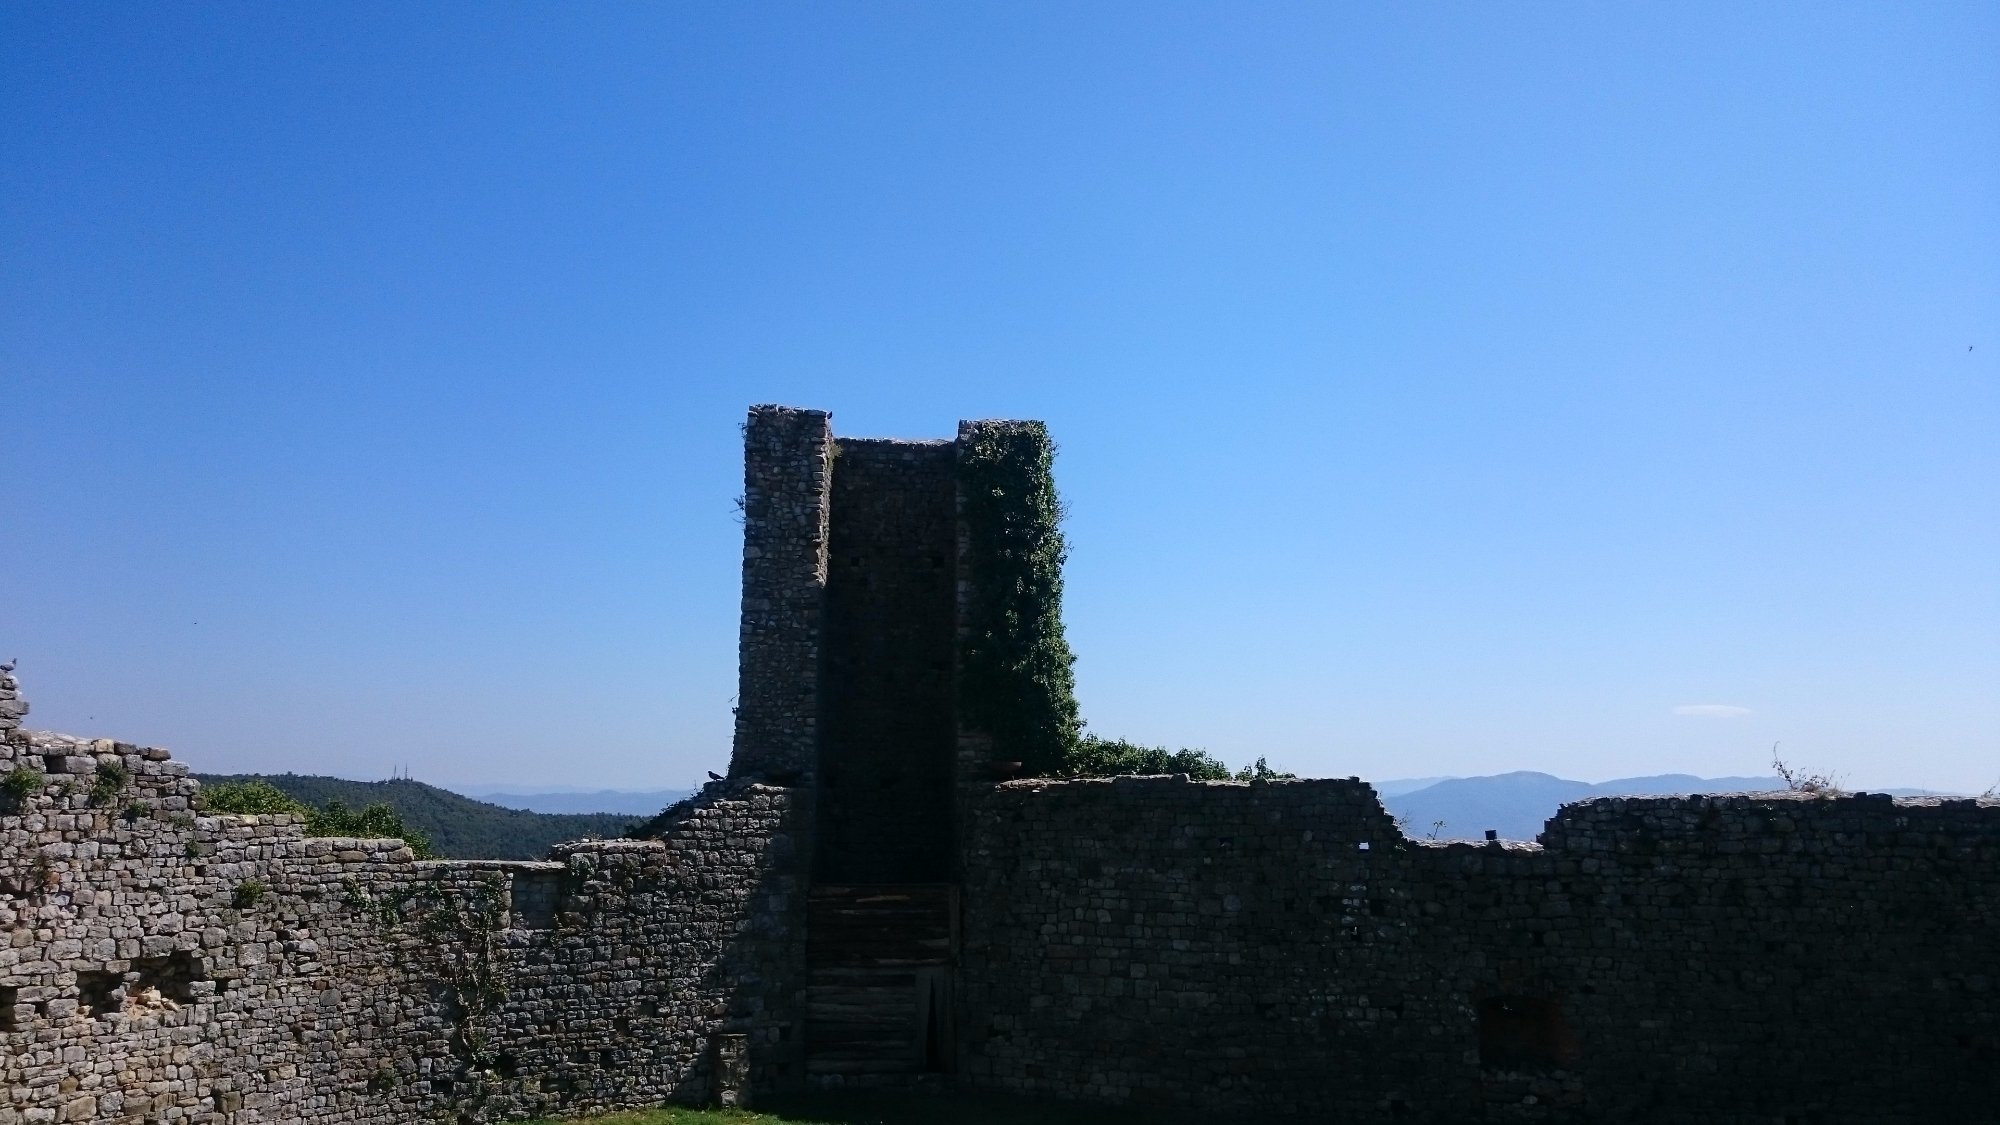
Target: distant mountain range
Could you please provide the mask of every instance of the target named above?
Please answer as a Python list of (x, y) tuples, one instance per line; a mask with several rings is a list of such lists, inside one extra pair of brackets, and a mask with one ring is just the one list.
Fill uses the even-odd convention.
[[(1374, 783), (1386, 810), (1402, 821), (1405, 835), (1419, 840), (1434, 835), (1439, 840), (1482, 839), (1486, 830), (1495, 830), (1502, 839), (1534, 840), (1563, 803), (1591, 797), (1778, 791), (1787, 788), (1778, 776), (1704, 778), (1679, 773), (1620, 779), (1592, 784), (1528, 770), (1481, 777), (1405, 779)], [(1924, 789), (1883, 790), (1898, 795), (1923, 795)]]
[(509, 808), (556, 814), (612, 813), (649, 818), (690, 795), (692, 790), (631, 791), (603, 789), (593, 790), (553, 787), (532, 791), (484, 787), (468, 787), (459, 791), (483, 801)]
[(279, 774), (275, 775), (195, 775), (204, 785), (263, 779), (298, 800), (318, 807), (337, 799), (353, 809), (379, 802), (395, 808), (409, 828), (425, 833), (442, 857), (468, 859), (542, 859), (553, 844), (587, 837), (620, 838), (629, 827), (658, 812), (662, 805), (649, 806), (644, 816), (598, 810), (589, 813), (557, 815), (511, 808), (481, 801), (417, 781), (405, 779), (367, 782), (313, 775)]
[[(559, 789), (525, 792), (484, 787), (470, 788), (482, 800), (409, 779), (367, 782), (312, 775), (196, 775), (204, 784), (260, 779), (315, 807), (336, 799), (356, 809), (379, 801), (393, 807), (411, 828), (428, 834), (440, 855), (452, 858), (539, 859), (556, 843), (588, 837), (616, 838), (691, 794), (686, 790), (642, 791)], [(1592, 784), (1529, 770), (1482, 777), (1393, 779), (1372, 783), (1388, 812), (1402, 821), (1406, 835), (1416, 839), (1477, 840), (1490, 828), (1505, 840), (1534, 840), (1563, 803), (1595, 796), (1777, 791), (1786, 787), (1779, 777), (1703, 777), (1675, 774), (1620, 779)], [(1922, 795), (1924, 790), (1894, 789), (1895, 795)]]

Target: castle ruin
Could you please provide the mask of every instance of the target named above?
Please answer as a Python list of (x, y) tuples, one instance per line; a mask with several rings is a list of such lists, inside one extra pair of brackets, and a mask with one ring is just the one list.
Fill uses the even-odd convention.
[(20, 729), (27, 707), (10, 672), (0, 682), (0, 1124), (239, 1125), (472, 1122), (677, 1102), (737, 1104), (813, 1086), (916, 1083), (1083, 1101), (1206, 1110), (1215, 1120), (1725, 1122), (1747, 1125), (1980, 1121), (2000, 1114), (2000, 800), (1790, 794), (1592, 799), (1563, 807), (1536, 843), (1440, 844), (1406, 838), (1360, 779), (1197, 782), (1176, 776), (1052, 781), (977, 708), (980, 582), (991, 507), (967, 503), (966, 451), (982, 439), (1033, 456), (1038, 426), (966, 422), (953, 442), (837, 439), (824, 412), (757, 406), (748, 419), (739, 697), (730, 774), (661, 817), (651, 839), (567, 843), (542, 862), (417, 861), (400, 841), (306, 837), (293, 818), (205, 813), (186, 766), (157, 748)]

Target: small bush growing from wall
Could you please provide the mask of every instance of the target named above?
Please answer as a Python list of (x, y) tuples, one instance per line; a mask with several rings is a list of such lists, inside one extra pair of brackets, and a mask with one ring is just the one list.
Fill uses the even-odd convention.
[(959, 470), (972, 574), (972, 595), (962, 653), (961, 712), (968, 726), (991, 734), (997, 757), (1021, 761), (1027, 774), (1045, 776), (1060, 774), (1079, 741), (1082, 726), (1074, 690), (1073, 656), (1065, 638), (1061, 612), (1062, 570), (1067, 548), (1059, 527), (1063, 512), (1053, 479), (1054, 444), (1039, 421), (975, 426), (960, 442)]
[(201, 805), (205, 811), (214, 813), (258, 815), (284, 814), (305, 817), (310, 813), (310, 808), (263, 780), (206, 786), (201, 792)]
[(1241, 781), (1252, 781), (1295, 778), (1295, 774), (1274, 769), (1269, 766), (1265, 757), (1260, 756), (1255, 762), (1242, 768), (1236, 772), (1235, 779)]
[(308, 813), (307, 834), (313, 836), (346, 836), (368, 838), (401, 838), (419, 858), (436, 858), (428, 838), (422, 833), (407, 827), (399, 814), (387, 804), (377, 802), (353, 811), (337, 800)]
[(115, 761), (100, 761), (90, 788), (90, 802), (95, 805), (107, 805), (113, 802), (130, 780), (130, 773), (123, 764)]
[(1840, 787), (1838, 778), (1830, 773), (1816, 773), (1794, 768), (1777, 756), (1775, 744), (1773, 750), (1772, 768), (1784, 782), (1789, 790), (1819, 797), (1832, 797), (1844, 795), (1845, 790)]
[(0, 782), (0, 792), (16, 800), (24, 800), (39, 793), (46, 783), (47, 777), (42, 771), (25, 766), (15, 766)]

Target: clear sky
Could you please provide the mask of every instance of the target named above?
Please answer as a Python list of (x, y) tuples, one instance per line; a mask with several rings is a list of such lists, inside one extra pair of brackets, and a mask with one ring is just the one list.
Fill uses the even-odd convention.
[(465, 783), (687, 786), (727, 760), (739, 574), (740, 417), (754, 401), (825, 407), (850, 436), (947, 436), (962, 416), (1047, 419), (1071, 513), (1068, 622), (1091, 729), (1325, 774), (1388, 777), (1536, 769), (1592, 780), (1649, 772), (1762, 773), (1771, 752), (1859, 784), (1981, 789), (2000, 780), (2000, 5), (1966, 4), (1147, 4), (25, 5), (0, 6), (0, 655), (18, 657), (37, 726), (165, 744), (200, 769), (322, 772)]

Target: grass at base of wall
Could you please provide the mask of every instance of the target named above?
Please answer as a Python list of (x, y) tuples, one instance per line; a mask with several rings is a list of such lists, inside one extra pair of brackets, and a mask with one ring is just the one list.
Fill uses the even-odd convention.
[(689, 1125), (940, 1125), (1085, 1125), (1164, 1125), (1169, 1122), (1192, 1120), (1161, 1111), (1124, 1111), (1107, 1108), (981, 1096), (887, 1092), (857, 1093), (812, 1095), (752, 1111), (694, 1109), (669, 1107), (630, 1113), (530, 1122), (525, 1125)]
[(744, 1111), (720, 1110), (704, 1110), (670, 1108), (654, 1110), (562, 1119), (534, 1119), (522, 1125), (570, 1125), (587, 1122), (591, 1125), (793, 1125), (801, 1120)]

